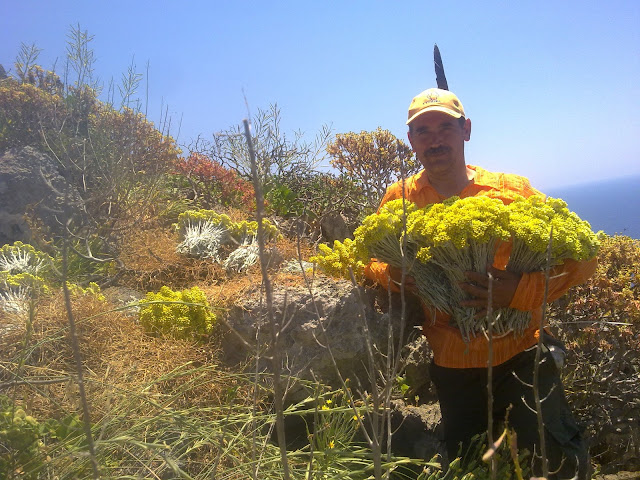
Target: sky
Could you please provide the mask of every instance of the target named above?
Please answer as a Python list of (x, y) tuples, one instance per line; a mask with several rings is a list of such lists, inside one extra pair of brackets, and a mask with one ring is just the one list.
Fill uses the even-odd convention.
[(466, 162), (491, 170), (523, 174), (540, 190), (640, 174), (640, 0), (588, 1), (476, 1), (436, 2), (427, 0), (379, 1), (222, 1), (144, 1), (0, 0), (0, 64), (10, 71), (22, 44), (34, 44), (42, 50), (37, 62), (45, 68), (63, 69), (67, 37), (73, 25), (89, 33), (95, 58), (95, 74), (105, 87), (112, 80), (117, 83), (132, 64), (144, 76), (138, 94), (150, 120), (159, 125), (167, 112), (173, 136), (186, 148), (199, 136), (206, 139), (277, 103), (281, 111), (281, 129), (290, 135), (300, 130), (310, 142), (325, 124), (335, 133), (369, 131), (381, 126), (406, 142), (406, 114), (412, 97), (435, 84), (433, 44), (439, 45), (450, 89), (459, 96), (472, 123), (471, 141), (466, 144)]

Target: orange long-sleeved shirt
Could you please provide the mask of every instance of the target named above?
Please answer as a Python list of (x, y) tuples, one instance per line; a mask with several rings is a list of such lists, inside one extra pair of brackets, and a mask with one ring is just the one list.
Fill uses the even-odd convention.
[[(458, 329), (449, 325), (449, 315), (439, 311), (434, 314), (426, 307), (423, 331), (434, 353), (434, 362), (442, 367), (461, 368), (486, 367), (488, 360), (488, 341), (482, 334), (465, 343)], [(532, 312), (532, 320), (522, 336), (511, 334), (493, 339), (493, 364), (498, 365), (537, 343), (538, 328), (541, 320), (545, 278), (543, 272), (523, 273), (510, 307)], [(527, 179), (518, 175), (489, 172), (479, 167), (469, 166), (475, 173), (474, 179), (458, 194), (462, 198), (485, 195), (500, 199), (506, 204), (510, 203), (516, 194), (526, 197), (541, 193), (533, 188)], [(549, 276), (548, 301), (552, 301), (562, 296), (570, 287), (584, 282), (595, 272), (596, 259), (585, 262), (566, 260), (563, 264), (552, 268)], [(441, 202), (446, 199), (430, 185), (426, 172), (422, 171), (405, 180), (405, 198), (420, 207)], [(391, 282), (387, 264), (373, 260), (365, 270), (366, 275), (383, 286), (397, 291), (397, 287)], [(511, 250), (511, 243), (502, 243), (496, 252), (494, 264), (496, 268), (505, 269)], [(397, 182), (388, 188), (381, 204), (402, 197), (402, 182)]]

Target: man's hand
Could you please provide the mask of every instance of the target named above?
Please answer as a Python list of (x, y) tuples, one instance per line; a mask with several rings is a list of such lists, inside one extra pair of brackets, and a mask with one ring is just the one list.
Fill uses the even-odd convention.
[(513, 299), (521, 277), (520, 273), (511, 272), (497, 269), (492, 266), (487, 266), (487, 274), (469, 271), (465, 272), (465, 276), (470, 281), (460, 283), (460, 287), (473, 298), (460, 303), (464, 306), (479, 308), (479, 314), (486, 314), (489, 292), (488, 293), (489, 277), (489, 273), (493, 276), (492, 287), (492, 308), (496, 309), (508, 307)]

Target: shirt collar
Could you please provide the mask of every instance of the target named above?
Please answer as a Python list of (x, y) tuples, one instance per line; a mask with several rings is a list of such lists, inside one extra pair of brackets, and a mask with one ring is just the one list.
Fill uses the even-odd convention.
[(499, 182), (498, 177), (495, 173), (486, 170), (478, 166), (468, 165), (467, 167), (474, 171), (475, 175), (471, 183), (481, 186), (493, 188), (496, 188)]
[[(475, 174), (469, 185), (475, 184), (476, 185), (492, 188), (496, 188), (498, 181), (497, 175), (480, 167), (471, 165), (467, 165), (467, 167), (475, 172)], [(427, 187), (433, 189), (435, 188), (430, 183), (426, 172), (423, 168), (414, 178), (415, 183), (418, 188), (423, 188)]]

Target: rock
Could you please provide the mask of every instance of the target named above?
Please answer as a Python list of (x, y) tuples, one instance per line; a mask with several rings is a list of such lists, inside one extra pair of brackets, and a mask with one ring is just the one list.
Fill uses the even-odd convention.
[(392, 429), (394, 433), (391, 440), (392, 450), (395, 455), (430, 460), (435, 454), (440, 454), (446, 463), (447, 458), (445, 442), (441, 439), (441, 416), (439, 407), (437, 402), (418, 406), (410, 406), (401, 401), (394, 401), (392, 416)]
[(408, 392), (405, 394), (405, 398), (417, 398), (420, 403), (433, 402), (437, 401), (437, 396), (434, 388), (431, 382), (428, 366), (431, 360), (432, 352), (430, 347), (426, 339), (423, 335), (419, 335), (416, 339), (409, 343), (404, 348), (404, 354), (405, 362), (404, 371), (405, 381), (409, 388)]
[[(274, 317), (285, 326), (279, 340), (279, 350), (285, 360), (287, 374), (298, 379), (314, 383), (318, 381), (335, 388), (341, 388), (340, 376), (344, 379), (349, 378), (353, 387), (371, 391), (368, 373), (384, 366), (382, 357), (388, 350), (389, 339), (393, 338), (394, 352), (399, 345), (405, 345), (410, 335), (416, 335), (415, 330), (409, 324), (400, 340), (400, 307), (394, 304), (388, 313), (382, 313), (376, 306), (379, 302), (378, 291), (358, 286), (353, 286), (350, 282), (318, 276), (314, 282), (311, 294), (305, 285), (274, 286), (273, 299)], [(260, 294), (260, 286), (256, 285), (243, 300), (229, 310), (225, 321), (237, 335), (228, 333), (223, 342), (224, 359), (229, 364), (239, 364), (256, 351), (247, 348), (247, 343), (254, 344), (256, 338), (264, 353), (259, 361), (261, 370), (270, 367), (265, 357), (270, 354), (268, 346), (271, 342), (270, 328), (267, 323), (265, 303)], [(298, 382), (288, 397), (289, 402), (297, 402), (311, 394), (309, 389), (303, 387), (303, 382)], [(422, 311), (415, 301), (409, 304), (407, 318), (422, 317)], [(373, 369), (369, 366), (368, 344), (378, 363)], [(248, 343), (239, 340), (238, 335)]]
[[(33, 215), (54, 233), (62, 230), (61, 220), (82, 211), (82, 201), (79, 195), (58, 172), (55, 162), (48, 156), (31, 147), (8, 149), (0, 155), (0, 245), (13, 243), (18, 240), (30, 243), (32, 233), (25, 219), (25, 215)], [(70, 193), (66, 202), (63, 195), (67, 188)]]
[(323, 216), (320, 222), (321, 231), (324, 239), (331, 244), (336, 240), (343, 241), (347, 238), (353, 238), (353, 229), (348, 226), (345, 216), (337, 212), (333, 212)]

